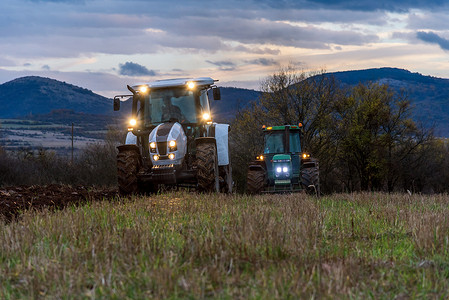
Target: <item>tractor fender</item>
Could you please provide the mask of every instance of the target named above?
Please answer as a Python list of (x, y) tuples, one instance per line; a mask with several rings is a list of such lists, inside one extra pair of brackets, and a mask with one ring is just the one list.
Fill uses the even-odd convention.
[(301, 159), (301, 168), (310, 168), (317, 167), (318, 169), (319, 164), (318, 159), (312, 158), (308, 158), (306, 159)]
[(230, 126), (227, 124), (215, 124), (215, 136), (217, 148), (218, 160), (218, 165), (221, 166), (226, 166), (230, 164), (229, 151), (229, 136)]
[(128, 132), (126, 137), (125, 144), (128, 145), (132, 144), (135, 145), (137, 144), (137, 136), (132, 133), (133, 132)]
[(266, 171), (266, 167), (265, 162), (261, 161), (251, 161), (249, 165), (248, 166), (248, 170), (263, 170), (264, 172)]
[(195, 145), (197, 145), (205, 143), (212, 143), (216, 145), (216, 141), (214, 137), (200, 137), (195, 139)]
[(118, 150), (120, 154), (120, 152), (129, 151), (133, 151), (140, 155), (140, 151), (138, 146), (134, 144), (124, 144), (126, 145), (121, 145), (117, 147)]

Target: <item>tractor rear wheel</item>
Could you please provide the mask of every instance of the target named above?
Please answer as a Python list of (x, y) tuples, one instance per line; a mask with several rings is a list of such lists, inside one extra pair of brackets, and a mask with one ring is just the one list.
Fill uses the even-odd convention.
[(247, 189), (248, 193), (253, 194), (257, 194), (261, 193), (264, 188), (266, 179), (265, 172), (263, 169), (257, 169), (253, 170), (248, 170), (247, 177)]
[(209, 143), (202, 143), (197, 145), (196, 152), (197, 177), (198, 185), (198, 190), (201, 192), (219, 192), (219, 173), (217, 152), (215, 144)]
[(303, 186), (307, 193), (312, 194), (320, 195), (319, 171), (319, 168), (316, 166), (314, 167), (306, 168), (302, 168), (301, 171), (301, 182)]
[(137, 174), (140, 164), (139, 158), (139, 154), (134, 151), (129, 150), (125, 150), (118, 153), (117, 158), (117, 164), (119, 193), (123, 195), (137, 193), (139, 190), (137, 178)]

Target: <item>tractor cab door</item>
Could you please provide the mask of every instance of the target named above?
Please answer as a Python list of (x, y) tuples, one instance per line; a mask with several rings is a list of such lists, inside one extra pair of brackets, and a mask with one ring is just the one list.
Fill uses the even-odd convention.
[(296, 178), (298, 177), (300, 172), (301, 154), (300, 135), (300, 131), (298, 130), (292, 131), (294, 130), (290, 130), (289, 133), (289, 151), (291, 154), (291, 158), (293, 173), (293, 177)]

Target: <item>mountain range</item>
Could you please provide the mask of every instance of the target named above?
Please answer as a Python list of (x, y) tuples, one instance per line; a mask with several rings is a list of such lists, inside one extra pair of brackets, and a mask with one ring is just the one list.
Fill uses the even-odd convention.
[[(52, 122), (74, 122), (66, 117), (77, 118), (77, 123), (81, 119), (98, 118), (107, 123), (108, 119), (115, 122), (129, 115), (131, 101), (124, 102), (120, 113), (112, 111), (112, 100), (96, 94), (89, 90), (52, 79), (34, 76), (29, 76), (15, 79), (0, 85), (0, 118), (35, 119), (42, 121), (50, 117)], [(414, 107), (413, 117), (417, 122), (422, 122), (427, 126), (435, 126), (437, 136), (449, 137), (449, 79), (426, 76), (401, 69), (393, 68), (380, 68), (373, 69), (326, 73), (334, 76), (345, 86), (353, 86), (359, 83), (374, 82), (381, 84), (385, 83), (398, 92), (404, 91)], [(257, 100), (262, 93), (258, 91), (231, 87), (221, 87), (222, 101), (210, 101), (215, 120), (223, 121), (232, 119), (239, 109), (243, 108), (251, 101)]]

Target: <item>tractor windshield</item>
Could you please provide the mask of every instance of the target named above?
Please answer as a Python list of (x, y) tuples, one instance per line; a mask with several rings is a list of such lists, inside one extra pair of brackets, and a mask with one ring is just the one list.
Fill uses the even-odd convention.
[(155, 125), (170, 121), (175, 121), (184, 124), (197, 123), (197, 113), (195, 96), (193, 92), (182, 88), (176, 89), (166, 89), (154, 90), (145, 96), (145, 110), (144, 114), (145, 120), (145, 126)]
[(284, 153), (284, 139), (285, 135), (284, 131), (274, 131), (267, 133), (265, 136), (265, 147), (264, 152), (265, 154), (272, 153)]

